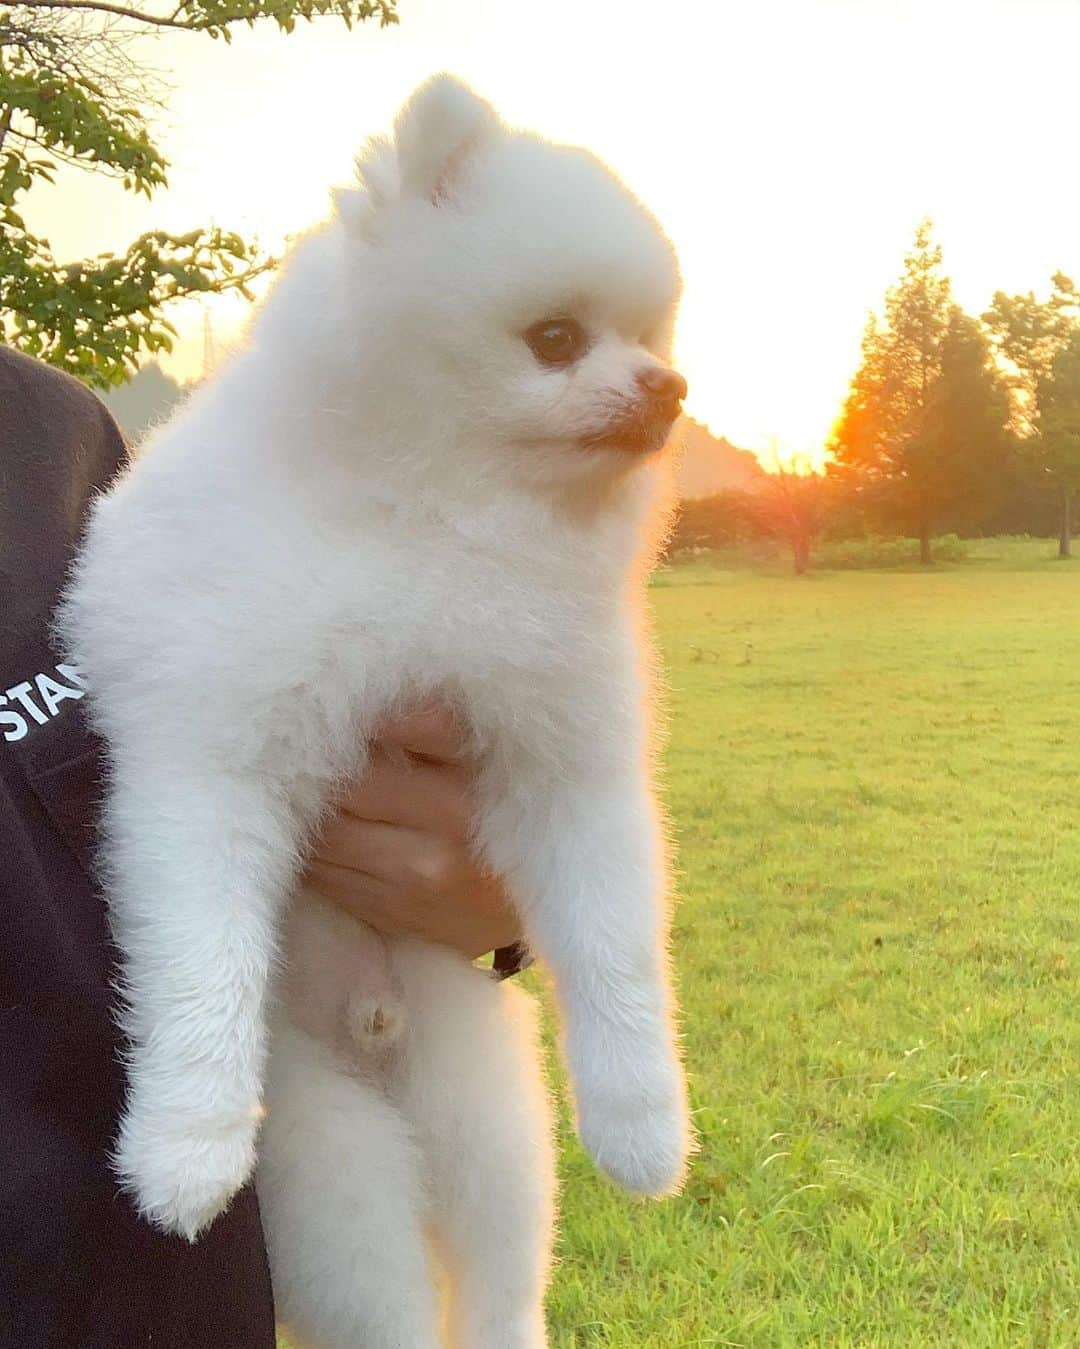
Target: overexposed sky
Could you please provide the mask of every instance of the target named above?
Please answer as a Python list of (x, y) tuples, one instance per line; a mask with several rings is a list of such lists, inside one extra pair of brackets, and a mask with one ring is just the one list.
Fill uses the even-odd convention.
[[(1080, 0), (571, 0), (399, 0), (400, 26), (386, 30), (321, 21), (288, 37), (266, 30), (238, 32), (231, 46), (183, 33), (147, 42), (143, 49), (172, 86), (157, 128), (171, 168), (171, 186), (148, 203), (109, 183), (73, 172), (27, 199), (29, 223), (49, 236), (60, 258), (119, 247), (147, 228), (187, 229), (212, 222), (258, 236), (271, 250), (327, 213), (327, 188), (350, 177), (352, 155), (366, 136), (386, 130), (409, 90), (436, 69), (455, 70), (493, 101), (508, 121), (589, 146), (607, 159), (659, 216), (679, 249), (686, 286), (676, 354), (691, 387), (687, 410), (736, 442), (763, 452), (775, 437), (785, 453), (819, 453), (856, 362), (864, 317), (896, 275), (916, 223), (927, 212), (935, 220), (959, 301), (980, 313), (995, 290), (1042, 290), (1057, 267), (1080, 277), (1080, 176), (1076, 146)], [(191, 305), (181, 314), (182, 340), (167, 366), (183, 378), (200, 372), (203, 311)], [(213, 308), (219, 345), (236, 339), (247, 306), (231, 298)]]

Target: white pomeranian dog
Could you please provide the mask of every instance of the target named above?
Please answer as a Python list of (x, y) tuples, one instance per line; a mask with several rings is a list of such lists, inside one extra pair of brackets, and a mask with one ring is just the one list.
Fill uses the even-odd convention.
[(649, 686), (641, 587), (667, 516), (670, 469), (661, 453), (687, 386), (667, 364), (679, 283), (671, 247), (650, 215), (595, 157), (506, 127), (485, 101), (443, 75), (422, 86), (398, 117), (392, 141), (374, 141), (359, 159), (359, 185), (338, 194), (335, 218), (300, 243), (240, 353), (162, 429), (131, 471), (96, 506), (61, 618), (61, 634), (88, 678), (92, 716), (110, 751), (102, 867), (122, 965), (130, 1084), (115, 1167), (149, 1221), (194, 1239), (257, 1170), (279, 1310), (302, 1342), (328, 1349), (432, 1349), (442, 1342), (428, 1242), (449, 1283), (449, 1335), (463, 1349), (534, 1349), (541, 1345), (553, 1188), (547, 1111), (525, 998), (450, 952), (410, 941), (389, 942), (309, 895), (293, 896), (305, 851), (341, 784), (363, 774), (366, 750), (383, 716), (435, 698), (458, 711), (476, 770), (475, 849), (508, 882), (530, 944), (555, 977), (580, 1136), (596, 1162), (624, 1188), (657, 1195), (678, 1187), (692, 1140), (667, 970), (664, 848), (650, 781)]

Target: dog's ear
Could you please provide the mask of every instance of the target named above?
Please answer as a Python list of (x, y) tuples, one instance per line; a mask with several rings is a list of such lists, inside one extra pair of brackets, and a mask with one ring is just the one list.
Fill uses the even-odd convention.
[(396, 119), (394, 130), (402, 193), (420, 196), (439, 204), (453, 197), (459, 179), (470, 158), (497, 135), (501, 125), (493, 107), (452, 75), (440, 74), (432, 77), (414, 93)]
[(380, 211), (394, 201), (400, 192), (396, 151), (390, 141), (384, 137), (376, 137), (369, 141), (356, 159), (357, 186), (332, 189), (332, 197), (337, 213), (348, 231), (361, 237), (369, 236)]

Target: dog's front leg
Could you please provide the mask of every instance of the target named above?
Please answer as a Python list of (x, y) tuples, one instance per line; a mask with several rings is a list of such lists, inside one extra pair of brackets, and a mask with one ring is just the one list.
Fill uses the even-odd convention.
[[(511, 880), (531, 945), (553, 972), (563, 1019), (565, 1052), (574, 1084), (580, 1137), (599, 1166), (625, 1188), (642, 1193), (664, 1193), (680, 1184), (691, 1142), (684, 1076), (678, 1052), (667, 966), (664, 845), (649, 785), (643, 732), (635, 694), (625, 689), (588, 717), (580, 706), (564, 746), (522, 747), (484, 782), (480, 840), (491, 863)], [(549, 732), (560, 724), (554, 711), (541, 718)], [(582, 736), (582, 725), (598, 727), (596, 735)]]
[(136, 755), (115, 747), (111, 792), (107, 803), (104, 858), (111, 923), (122, 958), (125, 1029), (128, 1035), (128, 1094), (114, 1157), (115, 1168), (146, 1218), (193, 1241), (253, 1173), (266, 1047), (264, 1004), (280, 905), (293, 876), (296, 830), (281, 799), (254, 775), (209, 764), (201, 772), (193, 762), (153, 763), (144, 744)]

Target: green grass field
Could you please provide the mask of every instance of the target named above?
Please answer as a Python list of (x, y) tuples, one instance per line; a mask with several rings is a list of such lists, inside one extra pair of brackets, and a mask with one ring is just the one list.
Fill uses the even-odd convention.
[(1051, 561), (1052, 544), (988, 541), (966, 562), (928, 571), (789, 575), (726, 572), (701, 561), (662, 572), (653, 594), (667, 670), (670, 728), (665, 790), (681, 848), (675, 949), (701, 1151), (683, 1197), (650, 1207), (626, 1199), (595, 1175), (567, 1131), (564, 1139), (562, 1225), (549, 1313), (553, 1345), (689, 1349), (693, 1346), (1080, 1346), (1080, 1032), (1077, 940), (1080, 861), (1080, 565)]

